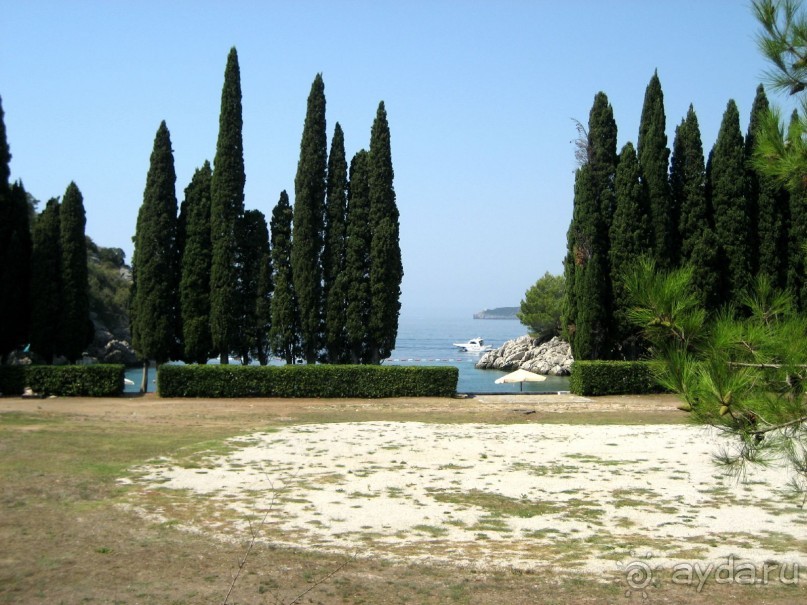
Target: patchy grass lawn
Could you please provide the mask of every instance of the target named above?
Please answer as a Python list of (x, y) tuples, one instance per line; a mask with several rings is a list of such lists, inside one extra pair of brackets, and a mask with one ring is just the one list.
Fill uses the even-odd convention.
[[(510, 424), (515, 423), (643, 424), (681, 422), (684, 418), (669, 399), (606, 398), (589, 402), (533, 399), (336, 401), (166, 400), (147, 397), (109, 400), (34, 400), (0, 399), (0, 595), (0, 603), (221, 603), (250, 538), (249, 528), (229, 540), (215, 539), (210, 532), (190, 532), (180, 529), (189, 514), (212, 524), (234, 521), (208, 498), (179, 490), (154, 489), (140, 494), (138, 484), (121, 485), (120, 478), (138, 479), (135, 468), (171, 462), (204, 473), (211, 455), (226, 457), (234, 450), (227, 438), (314, 423), (385, 421)], [(306, 590), (305, 603), (495, 603), (615, 603), (648, 601), (656, 603), (712, 603), (730, 599), (735, 605), (806, 602), (806, 579), (794, 586), (775, 581), (755, 586), (712, 582), (700, 587), (676, 583), (667, 575), (658, 574), (653, 583), (628, 582), (628, 570), (615, 569), (613, 574), (573, 573), (561, 574), (543, 569), (483, 569), (470, 566), (363, 557), (361, 552), (325, 552), (260, 542), (253, 548), (230, 603), (287, 603)], [(520, 500), (458, 489), (441, 493), (442, 499), (488, 511), (473, 531), (490, 539), (501, 534), (503, 516), (526, 517), (542, 512)], [(639, 488), (618, 493), (620, 510), (653, 505), (653, 495)], [(519, 470), (548, 478), (560, 478), (580, 461), (572, 458), (549, 467), (525, 467)], [(594, 520), (630, 530), (628, 515), (603, 520), (596, 503), (577, 503), (577, 509)], [(453, 526), (449, 523), (420, 523), (414, 530), (426, 540), (442, 541)], [(136, 495), (145, 509), (162, 511), (162, 517), (147, 518), (124, 508)], [(338, 486), (351, 469), (345, 468), (319, 478), (326, 485)], [(760, 537), (772, 546), (788, 547), (790, 537), (774, 534)], [(346, 500), (361, 503), (368, 493), (364, 488), (343, 494)], [(725, 538), (740, 545), (749, 539), (739, 532)], [(460, 473), (469, 465), (464, 463), (443, 470)], [(678, 553), (697, 562), (700, 551)], [(535, 414), (523, 415), (524, 406), (536, 408)], [(252, 520), (254, 528), (262, 512), (256, 509)], [(393, 488), (383, 497), (403, 496)], [(337, 569), (336, 575), (316, 584)], [(555, 546), (562, 556), (563, 542)]]

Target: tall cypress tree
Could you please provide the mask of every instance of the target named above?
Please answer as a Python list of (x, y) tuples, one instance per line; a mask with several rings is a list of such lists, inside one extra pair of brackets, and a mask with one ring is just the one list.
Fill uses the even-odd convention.
[(210, 218), (212, 169), (206, 160), (202, 168), (196, 170), (190, 183), (185, 190), (186, 221), (185, 234), (185, 242), (181, 263), (180, 294), (180, 313), (182, 324), (183, 358), (186, 362), (205, 363), (212, 353), (212, 340), (210, 332), (210, 283), (211, 261), (211, 231)]
[(2, 105), (2, 97), (0, 97), (0, 195), (8, 191), (10, 175), (10, 166), (11, 154), (7, 140), (6, 129), (4, 121), (4, 113)]
[(224, 76), (217, 147), (211, 184), (211, 238), (212, 254), (210, 282), (210, 319), (213, 344), (222, 364), (228, 363), (229, 354), (237, 338), (238, 322), (238, 257), (237, 224), (244, 211), (244, 195), (245, 179), (242, 132), (243, 127), (241, 97), (240, 73), (236, 49), (232, 47), (229, 53)]
[(60, 211), (60, 242), (62, 263), (63, 306), (60, 321), (61, 328), (60, 351), (69, 361), (74, 362), (81, 357), (85, 347), (92, 341), (92, 326), (89, 315), (88, 272), (85, 233), (86, 218), (82, 195), (75, 183), (71, 182), (68, 186), (62, 199)]
[(727, 303), (738, 303), (741, 295), (747, 290), (751, 282), (752, 274), (749, 215), (748, 205), (745, 194), (745, 161), (744, 140), (740, 130), (738, 109), (734, 101), (730, 100), (724, 113), (717, 139), (713, 151), (710, 178), (711, 203), (715, 219), (715, 233), (726, 261), (725, 282), (723, 301)]
[(300, 353), (297, 318), (299, 317), (292, 275), (291, 257), (292, 247), (292, 231), (293, 211), (290, 205), (288, 196), (285, 190), (281, 192), (279, 200), (273, 210), (270, 223), (271, 243), (271, 257), (273, 272), (274, 290), (271, 305), (271, 325), (269, 335), (269, 344), (272, 352), (283, 359), (288, 364), (293, 364)]
[(385, 106), (383, 100), (378, 107), (376, 117), (372, 127), (368, 160), (368, 180), (370, 204), (371, 243), (370, 254), (370, 283), (371, 303), (369, 323), (370, 337), (370, 359), (372, 363), (378, 363), (389, 356), (394, 348), (397, 337), (403, 267), (399, 239), (399, 215), (393, 183), (394, 173), (391, 155), (390, 134)]
[(355, 154), (351, 161), (349, 173), (349, 195), (346, 226), (346, 256), (344, 273), (346, 280), (345, 340), (351, 363), (364, 363), (370, 360), (368, 345), (369, 336), (368, 327), (371, 303), (370, 284), (370, 253), (372, 237), (370, 226), (370, 208), (368, 162), (368, 153), (364, 149)]
[(7, 141), (2, 102), (0, 98), (0, 319), (0, 363), (6, 354), (23, 343), (27, 335), (28, 317), (31, 243), (28, 222), (28, 208), (25, 191), (21, 183), (9, 186), (11, 156)]
[[(788, 229), (787, 256), (787, 274), (786, 278), (787, 288), (796, 296), (799, 309), (803, 312), (807, 310), (807, 280), (804, 275), (807, 268), (804, 249), (807, 244), (807, 191), (802, 183), (802, 187), (793, 187), (788, 199), (790, 219)], [(798, 111), (794, 110), (791, 116), (787, 139), (792, 140), (801, 136)]]
[(344, 277), (345, 261), (348, 170), (344, 145), (344, 136), (341, 126), (337, 123), (334, 130), (328, 162), (325, 224), (323, 258), (324, 325), (326, 359), (332, 363), (346, 362), (345, 331), (346, 289), (347, 283)]
[(295, 294), (297, 298), (302, 353), (307, 364), (316, 362), (321, 345), (322, 301), (322, 256), (327, 160), (326, 106), (322, 76), (317, 73), (310, 91), (300, 149), (300, 154), (295, 181), (295, 195), (291, 260)]
[(612, 284), (613, 332), (613, 342), (621, 357), (634, 360), (640, 352), (638, 331), (627, 318), (627, 313), (630, 306), (628, 294), (624, 284), (624, 276), (629, 266), (641, 255), (649, 249), (651, 244), (648, 200), (641, 176), (641, 169), (632, 143), (627, 143), (621, 151), (615, 177), (615, 193), (616, 205), (609, 233), (610, 247), (609, 251), (610, 271)]
[(52, 197), (34, 224), (32, 235), (31, 320), (30, 341), (32, 350), (44, 358), (47, 363), (52, 363), (58, 344), (55, 338), (61, 331), (59, 323), (62, 298), (60, 231), (60, 208), (58, 199)]
[(270, 237), (264, 220), (263, 232), (262, 237), (265, 241), (263, 252), (259, 261), (255, 318), (255, 340), (253, 346), (255, 356), (261, 365), (267, 365), (269, 361), (271, 352), (270, 338), (272, 305), (272, 298), (274, 287), (272, 272), (273, 270), (271, 258)]
[(138, 213), (132, 261), (133, 279), (131, 294), (130, 315), (133, 347), (144, 361), (144, 367), (142, 391), (147, 391), (146, 377), (149, 360), (154, 359), (158, 365), (168, 361), (176, 348), (175, 331), (179, 289), (175, 278), (177, 205), (175, 189), (176, 176), (169, 132), (164, 120), (157, 129), (142, 204)]
[(745, 142), (747, 181), (746, 195), (750, 213), (752, 260), (752, 272), (765, 274), (774, 286), (779, 289), (786, 287), (787, 277), (787, 227), (789, 220), (788, 195), (785, 189), (779, 185), (769, 176), (759, 173), (753, 164), (753, 156), (761, 121), (769, 109), (769, 104), (764, 88), (760, 83), (757, 89)]
[(690, 105), (686, 118), (676, 127), (671, 164), (670, 180), (674, 206), (680, 209), (678, 227), (680, 246), (679, 263), (692, 265), (694, 285), (707, 309), (716, 309), (720, 304), (720, 273), (722, 269), (718, 265), (718, 247), (716, 243), (713, 224), (714, 220), (706, 195), (706, 173), (699, 124), (694, 108)]
[(259, 292), (259, 283), (262, 263), (264, 262), (269, 251), (269, 237), (264, 215), (259, 210), (246, 210), (239, 222), (239, 278), (238, 282), (239, 326), (235, 349), (240, 353), (242, 365), (249, 365), (253, 355), (257, 355), (257, 344), (262, 336), (258, 332), (258, 300), (266, 294)]
[(0, 362), (8, 352), (24, 345), (28, 336), (30, 316), (31, 242), (29, 224), (29, 208), (26, 191), (20, 182), (16, 182), (4, 192), (0, 183)]
[(617, 130), (612, 108), (605, 94), (601, 92), (596, 95), (590, 114), (584, 162), (576, 173), (573, 215), (567, 238), (568, 247), (565, 266), (567, 284), (564, 308), (564, 331), (569, 339), (575, 359), (599, 359), (609, 357), (611, 349), (611, 287), (608, 268), (609, 258), (608, 226), (612, 219), (616, 165), (616, 142)]
[(654, 236), (653, 248), (655, 259), (660, 267), (671, 267), (676, 265), (679, 245), (677, 238), (678, 210), (672, 203), (668, 177), (670, 152), (667, 146), (666, 123), (663, 94), (657, 72), (654, 73), (646, 89), (640, 124), (637, 146), (638, 157), (647, 188), (651, 214), (650, 215)]

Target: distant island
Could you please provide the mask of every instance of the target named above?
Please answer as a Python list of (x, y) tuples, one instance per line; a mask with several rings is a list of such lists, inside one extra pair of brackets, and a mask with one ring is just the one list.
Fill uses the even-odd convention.
[(485, 309), (473, 315), (473, 319), (491, 319), (514, 320), (518, 319), (517, 314), (521, 307), (498, 307), (500, 308), (489, 309)]

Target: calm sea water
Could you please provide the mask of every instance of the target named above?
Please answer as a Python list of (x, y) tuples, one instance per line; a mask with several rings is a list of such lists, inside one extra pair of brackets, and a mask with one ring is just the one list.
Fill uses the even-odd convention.
[[(441, 317), (425, 314), (401, 315), (396, 347), (386, 365), (451, 365), (459, 368), (458, 392), (463, 393), (514, 393), (520, 391), (520, 384), (495, 384), (495, 380), (507, 373), (495, 370), (478, 370), (473, 366), (481, 358), (481, 353), (463, 353), (453, 346), (453, 342), (465, 342), (472, 338), (483, 337), (486, 344), (497, 348), (507, 341), (526, 334), (526, 330), (518, 320), (477, 320), (470, 317), (445, 316)], [(547, 377), (545, 382), (523, 383), (523, 392), (554, 392), (568, 390), (568, 377)], [(137, 392), (142, 374), (142, 369), (127, 369), (126, 376), (136, 384), (126, 386), (126, 392)], [(154, 390), (154, 368), (150, 368), (149, 391)]]

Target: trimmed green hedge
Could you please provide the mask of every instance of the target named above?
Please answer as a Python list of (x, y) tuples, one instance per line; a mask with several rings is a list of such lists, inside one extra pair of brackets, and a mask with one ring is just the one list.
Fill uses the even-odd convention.
[(572, 364), (569, 386), (571, 393), (584, 396), (657, 393), (664, 391), (656, 382), (653, 375), (650, 362), (644, 361), (576, 361)]
[(45, 365), (5, 366), (0, 367), (0, 392), (6, 395), (21, 395), (25, 387), (29, 387), (37, 394), (64, 396), (117, 397), (123, 393), (125, 366), (116, 364), (90, 365), (50, 366)]
[(158, 369), (158, 392), (161, 397), (216, 397), (237, 398), (241, 397), (334, 398), (356, 397), (367, 398), (400, 397), (422, 397), (426, 396), (447, 397), (456, 395), (459, 369), (451, 366), (429, 367), (351, 365), (301, 365), (267, 366), (213, 365), (163, 365)]

